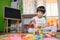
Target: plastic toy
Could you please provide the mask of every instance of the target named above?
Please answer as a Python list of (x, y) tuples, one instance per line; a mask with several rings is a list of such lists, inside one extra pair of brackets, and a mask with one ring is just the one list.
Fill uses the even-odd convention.
[(22, 40), (21, 37), (17, 36), (19, 35), (13, 34), (9, 36), (10, 39), (8, 40)]
[(28, 34), (27, 33), (26, 38), (35, 38), (35, 35), (33, 34)]
[(39, 40), (40, 39), (40, 35), (35, 35), (35, 37)]
[(56, 38), (45, 38), (42, 40), (59, 40)]
[(28, 33), (32, 33), (33, 34), (34, 33), (34, 29), (33, 28), (29, 28), (28, 31)]
[(21, 40), (29, 40), (29, 38), (24, 38)]
[(43, 23), (41, 21), (40, 26), (40, 37), (43, 38), (44, 36), (44, 32)]
[(39, 40), (36, 38), (32, 38), (29, 40)]

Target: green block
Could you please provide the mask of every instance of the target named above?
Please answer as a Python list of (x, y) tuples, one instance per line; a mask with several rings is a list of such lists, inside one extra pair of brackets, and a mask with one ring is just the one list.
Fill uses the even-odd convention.
[(36, 38), (32, 38), (29, 40), (39, 40)]

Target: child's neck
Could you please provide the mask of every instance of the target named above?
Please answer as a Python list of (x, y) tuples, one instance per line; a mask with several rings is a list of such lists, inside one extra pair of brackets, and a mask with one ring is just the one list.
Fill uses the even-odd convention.
[(43, 18), (41, 17), (37, 16), (39, 17), (37, 18)]

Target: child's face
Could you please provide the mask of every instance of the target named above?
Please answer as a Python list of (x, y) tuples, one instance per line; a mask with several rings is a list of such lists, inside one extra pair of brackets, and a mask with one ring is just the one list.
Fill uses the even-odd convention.
[(43, 14), (40, 10), (40, 12), (37, 12), (37, 15), (40, 19), (43, 15)]

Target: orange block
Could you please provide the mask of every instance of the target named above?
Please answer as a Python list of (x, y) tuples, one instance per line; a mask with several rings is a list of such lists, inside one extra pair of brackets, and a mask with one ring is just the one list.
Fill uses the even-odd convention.
[(23, 38), (25, 39), (21, 39), (24, 40), (29, 40), (29, 38)]
[(26, 34), (25, 33), (22, 33), (18, 34), (18, 36), (26, 36)]

